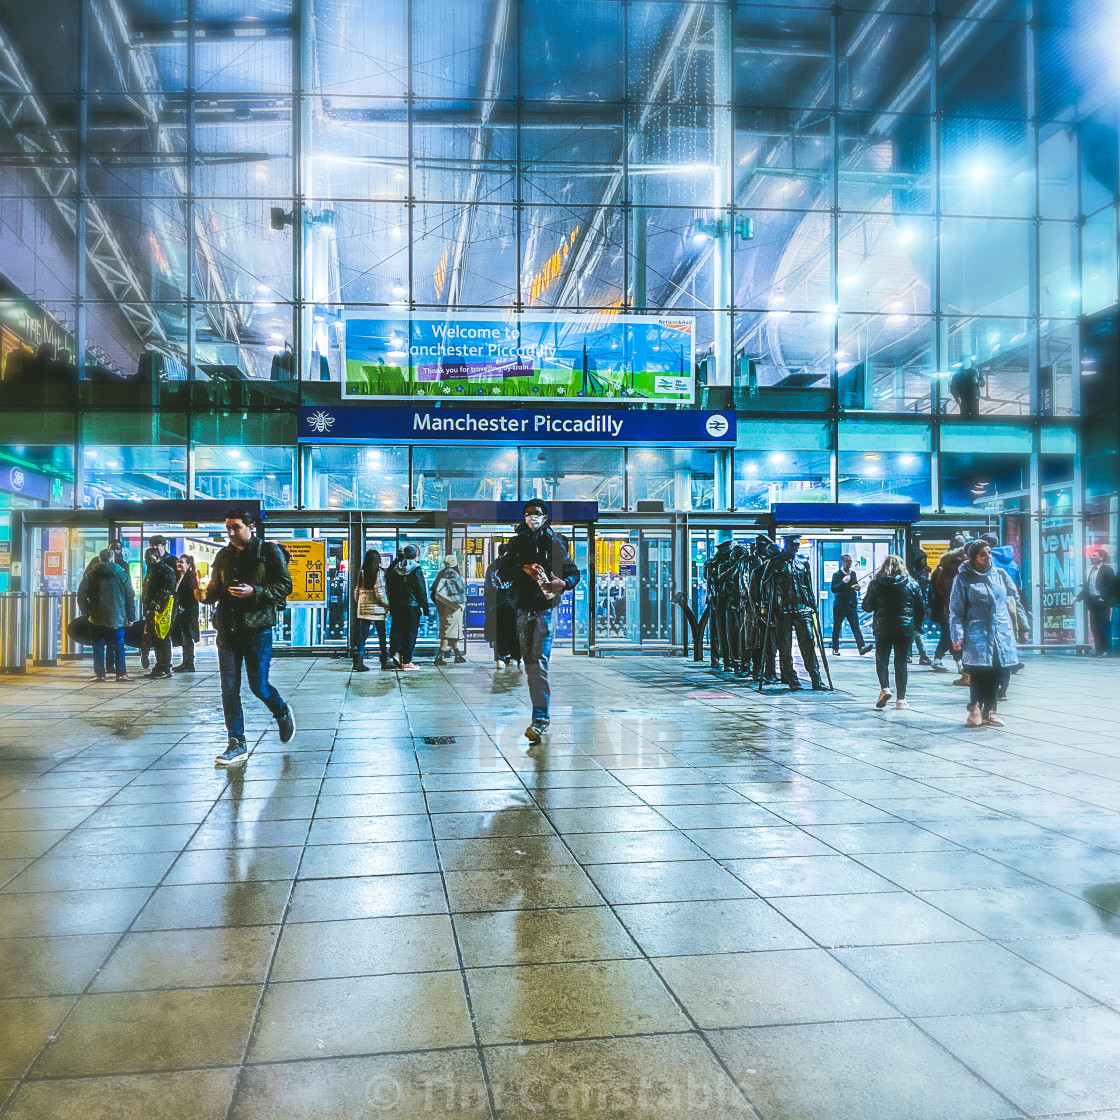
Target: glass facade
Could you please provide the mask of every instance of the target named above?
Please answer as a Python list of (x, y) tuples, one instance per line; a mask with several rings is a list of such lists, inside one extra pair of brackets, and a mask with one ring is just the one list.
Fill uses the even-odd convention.
[[(1106, 4), (995, 0), (979, 9), (927, 1), (768, 4), (728, 0), (457, 0), (379, 0), (272, 0), (264, 5), (202, 0), (115, 0), (112, 19), (94, 18), (90, 0), (57, 0), (44, 11), (0, 0), (0, 41), (8, 77), (0, 90), (0, 462), (21, 469), (34, 485), (2, 500), (95, 509), (111, 498), (259, 499), (267, 508), (441, 510), (449, 498), (597, 500), (604, 511), (763, 512), (777, 501), (917, 501), (925, 513), (989, 515), (1037, 506), (1049, 486), (1042, 451), (1051, 430), (1071, 439), (1070, 517), (1081, 521), (1083, 384), (1100, 366), (1083, 365), (1086, 316), (1116, 316), (1118, 167)], [(698, 404), (738, 411), (740, 441), (726, 454), (644, 447), (297, 445), (297, 407), (341, 407), (344, 316), (485, 311), (689, 313), (696, 320)], [(1093, 526), (1115, 524), (1115, 466), (1090, 480)], [(957, 374), (972, 368), (979, 383), (974, 415), (962, 418)], [(804, 440), (787, 426), (805, 422), (816, 432)]]

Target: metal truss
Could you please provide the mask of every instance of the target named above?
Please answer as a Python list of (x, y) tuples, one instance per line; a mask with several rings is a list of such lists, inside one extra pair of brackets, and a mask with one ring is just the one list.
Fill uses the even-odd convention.
[[(77, 238), (80, 230), (77, 165), (75, 156), (50, 122), (49, 115), (5, 29), (0, 25), (0, 120), (11, 132), (16, 144), (34, 171), (57, 210)], [(148, 300), (146, 292), (106, 214), (94, 199), (86, 198), (80, 201), (85, 210), (86, 236), (86, 257), (109, 295), (142, 341), (167, 344), (166, 330)]]

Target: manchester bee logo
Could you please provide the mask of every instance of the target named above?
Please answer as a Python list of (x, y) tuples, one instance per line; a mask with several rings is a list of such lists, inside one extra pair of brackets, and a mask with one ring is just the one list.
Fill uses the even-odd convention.
[(308, 424), (312, 431), (321, 434), (328, 433), (335, 422), (335, 418), (323, 410), (318, 410), (307, 417)]

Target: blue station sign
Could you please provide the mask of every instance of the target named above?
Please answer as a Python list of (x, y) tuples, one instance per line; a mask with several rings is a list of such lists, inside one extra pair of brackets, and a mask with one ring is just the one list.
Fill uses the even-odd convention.
[(305, 407), (300, 409), (298, 439), (305, 443), (388, 443), (461, 442), (570, 445), (630, 445), (639, 444), (688, 447), (734, 447), (736, 436), (736, 417), (732, 411), (551, 408), (491, 408), (411, 406), (401, 407), (347, 406), (343, 407)]

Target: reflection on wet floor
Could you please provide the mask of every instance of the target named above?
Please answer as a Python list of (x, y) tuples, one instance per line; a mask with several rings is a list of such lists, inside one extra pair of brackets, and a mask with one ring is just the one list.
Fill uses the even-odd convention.
[(527, 753), (525, 678), (485, 663), (353, 678), (343, 661), (286, 658), (273, 671), (300, 716), (298, 737), (285, 747), (252, 706), (254, 753), (242, 775), (212, 768), (224, 739), (214, 666), (191, 677), (106, 690), (73, 666), (0, 681), (0, 1095), (6, 1118), (193, 1120), (373, 1117), (528, 1117), (984, 1120), (1015, 1116), (1120, 1115), (1120, 706), (1111, 665), (1072, 659), (1033, 661), (1013, 683), (1006, 730), (964, 728), (961, 692), (938, 675), (915, 672), (908, 711), (874, 711), (873, 667), (850, 658), (835, 665), (836, 694), (755, 693), (686, 662), (661, 658), (556, 659), (552, 735)]

